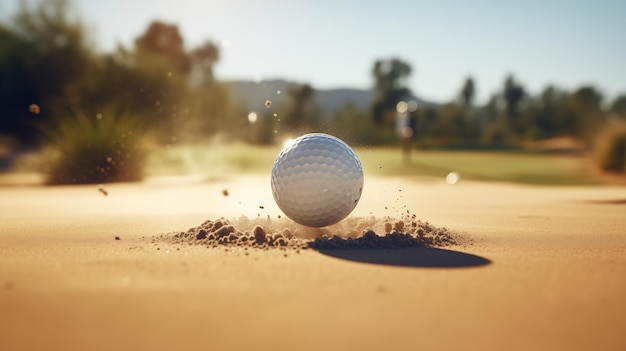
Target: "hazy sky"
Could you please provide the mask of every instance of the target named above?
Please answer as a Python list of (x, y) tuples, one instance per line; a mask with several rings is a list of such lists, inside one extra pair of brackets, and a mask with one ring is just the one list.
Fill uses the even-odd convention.
[[(595, 84), (610, 98), (626, 91), (626, 0), (480, 1), (476, 0), (434, 1), (244, 0), (161, 0), (143, 1), (121, 0), (74, 0), (76, 7), (92, 30), (97, 46), (103, 50), (112, 50), (118, 42), (130, 47), (134, 38), (143, 32), (151, 20), (158, 19), (178, 25), (189, 48), (207, 39), (222, 45), (222, 57), (216, 68), (218, 79), (284, 78), (309, 83), (318, 88), (343, 87), (367, 88), (373, 84), (370, 73), (374, 60), (382, 58), (399, 57), (412, 65), (414, 72), (409, 82), (413, 91), (424, 99), (443, 102), (455, 97), (467, 75), (473, 76), (477, 84), (479, 102), (483, 102), (502, 86), (505, 75), (512, 73), (532, 93), (537, 93), (550, 83), (570, 90), (585, 84)], [(12, 8), (5, 4), (0, 10)]]

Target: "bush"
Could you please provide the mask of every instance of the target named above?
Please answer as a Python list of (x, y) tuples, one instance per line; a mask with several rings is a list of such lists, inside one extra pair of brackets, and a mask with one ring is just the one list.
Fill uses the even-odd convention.
[(611, 124), (606, 127), (605, 130), (597, 141), (597, 155), (599, 164), (602, 170), (615, 173), (626, 173), (626, 123), (622, 123), (620, 124)]
[(55, 152), (48, 164), (48, 184), (82, 184), (130, 181), (137, 181), (142, 179), (146, 156), (146, 152), (142, 144), (142, 131), (139, 118), (135, 115), (117, 112), (108, 113), (106, 111), (88, 117), (85, 113), (71, 113), (64, 118), (59, 119), (55, 126), (43, 131), (48, 137), (49, 145)]

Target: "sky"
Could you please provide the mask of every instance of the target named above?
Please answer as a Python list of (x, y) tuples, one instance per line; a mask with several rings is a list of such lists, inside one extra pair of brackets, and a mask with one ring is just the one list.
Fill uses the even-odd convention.
[[(550, 84), (570, 91), (588, 83), (597, 86), (609, 100), (626, 92), (626, 0), (529, 0), (525, 1), (467, 0), (427, 1), (287, 0), (73, 0), (75, 8), (89, 28), (98, 51), (112, 51), (118, 43), (130, 48), (134, 39), (145, 31), (151, 20), (159, 20), (178, 25), (187, 47), (192, 48), (209, 39), (221, 46), (221, 58), (214, 70), (218, 79), (286, 79), (310, 84), (316, 88), (370, 88), (373, 84), (371, 70), (376, 60), (397, 57), (411, 64), (413, 72), (407, 83), (415, 94), (428, 101), (443, 102), (454, 100), (468, 76), (474, 77), (477, 89), (477, 102), (483, 103), (502, 87), (507, 75), (512, 74), (532, 94), (537, 94)], [(0, 11), (12, 12), (19, 2), (3, 0)]]

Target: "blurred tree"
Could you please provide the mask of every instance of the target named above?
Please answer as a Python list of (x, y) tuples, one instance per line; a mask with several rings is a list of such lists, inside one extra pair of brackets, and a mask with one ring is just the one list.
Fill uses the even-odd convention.
[(454, 144), (458, 144), (462, 142), (464, 133), (466, 128), (466, 121), (464, 113), (464, 108), (455, 103), (449, 103), (440, 107), (434, 130), (434, 133), (441, 144), (447, 145)]
[[(34, 142), (40, 136), (46, 137), (46, 143), (65, 155), (52, 165), (52, 177), (59, 176), (54, 182), (88, 182), (110, 180), (135, 179), (141, 175), (142, 160), (140, 148), (146, 135), (153, 136), (162, 144), (169, 144), (179, 140), (194, 141), (223, 132), (243, 138), (237, 129), (242, 127), (241, 110), (234, 102), (228, 87), (215, 81), (213, 66), (220, 57), (216, 46), (208, 41), (190, 52), (185, 51), (183, 38), (176, 26), (157, 21), (150, 24), (144, 33), (136, 39), (134, 48), (128, 49), (120, 46), (113, 53), (95, 54), (89, 43), (87, 32), (67, 0), (38, 0), (33, 4), (24, 0), (10, 23), (0, 22), (0, 134), (8, 134), (27, 144), (37, 146)], [(121, 159), (124, 163), (124, 171), (113, 177), (113, 164), (106, 164)], [(101, 173), (94, 173), (93, 163), (99, 165)], [(78, 170), (83, 170), (83, 175), (74, 179), (71, 174), (77, 174)]]
[(28, 110), (29, 105), (37, 102), (41, 103), (40, 94), (30, 81), (35, 80), (29, 73), (29, 67), (34, 56), (35, 48), (8, 28), (0, 25), (0, 78), (0, 125), (0, 134), (5, 133), (16, 137), (23, 142), (31, 141), (34, 132), (30, 127), (28, 121), (35, 117)]
[(285, 112), (282, 113), (282, 123), (287, 131), (292, 132), (301, 133), (311, 131), (319, 127), (318, 109), (315, 103), (315, 93), (312, 87), (308, 84), (304, 84), (290, 89), (287, 94), (288, 95), (285, 107)]
[(171, 71), (187, 74), (191, 67), (191, 59), (185, 51), (183, 38), (180, 34), (177, 26), (168, 24), (158, 21), (154, 21), (149, 26), (144, 34), (135, 40), (135, 45), (140, 59), (146, 59), (145, 53), (149, 58), (157, 58), (164, 59), (166, 66)]
[(504, 98), (501, 93), (494, 93), (491, 97), (487, 103), (484, 107), (487, 116), (486, 121), (487, 123), (495, 121), (497, 119), (506, 117), (506, 103)]
[[(377, 60), (374, 65), (372, 72), (374, 80), (374, 95), (371, 107), (372, 114), (374, 122), (379, 125), (385, 125), (392, 128), (395, 124), (395, 116), (396, 104), (402, 100), (408, 100), (412, 95), (410, 90), (406, 85), (406, 80), (411, 74), (412, 70), (409, 64), (397, 58), (383, 60)], [(386, 115), (391, 117), (385, 117)]]
[(441, 145), (452, 146), (469, 146), (478, 142), (480, 137), (480, 128), (472, 113), (470, 113), (466, 107), (457, 103), (448, 103), (440, 107), (435, 121), (430, 130), (434, 139)]
[(615, 113), (620, 119), (626, 120), (626, 95), (621, 95), (617, 97), (616, 97), (612, 104), (610, 108), (611, 112)]
[(426, 148), (434, 147), (437, 143), (437, 137), (438, 137), (436, 133), (438, 117), (439, 107), (437, 106), (429, 106), (416, 112), (416, 128), (415, 133), (417, 137), (417, 143), (419, 147)]
[(160, 126), (159, 139), (162, 143), (170, 144), (173, 140), (196, 141), (229, 129), (229, 118), (234, 116), (233, 103), (227, 86), (214, 84), (213, 66), (219, 60), (219, 50), (212, 42), (208, 41), (187, 53), (184, 48), (184, 40), (176, 25), (155, 21), (150, 24), (146, 30), (135, 42), (135, 50), (130, 56), (130, 67), (147, 78), (151, 84), (142, 84), (140, 90), (146, 100), (146, 110), (150, 112), (152, 119)]
[(224, 133), (246, 139), (243, 133), (237, 133), (237, 129), (242, 127), (244, 119), (236, 117), (244, 114), (232, 98), (230, 90), (226, 85), (215, 82), (213, 68), (219, 59), (219, 48), (209, 40), (187, 53), (184, 49), (184, 41), (178, 30), (177, 26), (156, 21), (150, 24), (144, 34), (135, 40), (136, 48), (132, 62), (134, 69), (147, 72), (149, 77), (156, 79), (158, 84), (144, 85), (142, 91), (149, 93), (155, 105), (154, 118), (162, 120), (164, 126), (161, 141), (168, 143), (174, 136), (176, 140), (193, 141), (202, 140), (220, 133)]
[(468, 146), (472, 144), (478, 143), (481, 131), (480, 121), (474, 107), (474, 103), (476, 92), (474, 80), (472, 77), (467, 77), (460, 92), (462, 112), (455, 111), (453, 114), (457, 116), (453, 119), (458, 130), (456, 133), (460, 136), (460, 142)]
[(480, 140), (483, 145), (495, 147), (501, 147), (508, 146), (514, 143), (515, 135), (511, 129), (510, 122), (507, 116), (506, 100), (502, 93), (495, 93), (490, 99), (485, 106), (481, 107), (477, 114), (477, 125), (480, 130)]
[(379, 145), (391, 142), (382, 134), (379, 129), (368, 116), (366, 112), (359, 109), (351, 103), (347, 103), (335, 112), (323, 127), (322, 131), (335, 135), (351, 145), (367, 146), (368, 145)]
[(461, 91), (461, 95), (463, 104), (467, 107), (471, 107), (473, 105), (475, 94), (475, 86), (474, 81), (472, 77), (468, 77), (465, 82), (463, 87)]
[(601, 111), (601, 106), (603, 97), (601, 93), (593, 86), (583, 86), (574, 92), (573, 97), (581, 111), (591, 113), (597, 113)]
[[(0, 25), (0, 90), (0, 132), (14, 135), (21, 141), (28, 144), (36, 142), (37, 130), (32, 127), (36, 124), (46, 125), (51, 118), (50, 107), (51, 99), (66, 95), (68, 86), (82, 76), (92, 59), (84, 28), (78, 17), (73, 15), (68, 1), (64, 0), (39, 1), (33, 8), (26, 2), (20, 2), (20, 6), (10, 25)], [(38, 106), (36, 110), (28, 111), (31, 104)]]
[(216, 82), (208, 86), (197, 86), (183, 97), (174, 119), (176, 126), (171, 127), (179, 134), (179, 140), (187, 142), (199, 142), (204, 141), (219, 134), (223, 134), (234, 138), (250, 140), (250, 138), (240, 131), (249, 126), (247, 118), (247, 111), (237, 104), (233, 97), (230, 88), (226, 83)]
[(177, 116), (185, 109), (181, 107), (182, 98), (188, 96), (189, 90), (186, 77), (174, 74), (170, 75), (147, 66), (149, 61), (144, 61), (144, 65), (140, 66), (136, 64), (134, 53), (130, 53), (120, 47), (115, 53), (97, 57), (88, 68), (87, 74), (73, 84), (69, 86), (67, 95), (61, 105), (66, 105), (80, 110), (89, 115), (94, 116), (106, 110), (112, 110), (119, 111), (121, 116), (131, 116), (142, 120), (141, 124), (145, 125), (147, 130), (161, 141), (168, 142), (178, 130)]
[(507, 116), (511, 119), (517, 118), (519, 111), (519, 107), (526, 94), (524, 88), (515, 81), (514, 77), (511, 75), (506, 78), (504, 86), (504, 90), (503, 95), (506, 101), (506, 106)]
[(529, 124), (528, 104), (528, 96), (525, 90), (515, 79), (512, 75), (509, 75), (505, 81), (502, 94), (505, 102), (506, 120), (500, 122), (503, 126), (506, 125), (511, 134), (509, 136), (515, 139), (522, 138)]
[(557, 136), (559, 131), (557, 118), (559, 107), (562, 102), (564, 94), (556, 88), (552, 86), (547, 86), (542, 93), (534, 97), (530, 97), (529, 106), (524, 117), (524, 124), (522, 127), (522, 138), (526, 140), (538, 140)]
[(602, 95), (595, 87), (589, 86), (583, 86), (567, 97), (561, 106), (560, 116), (561, 130), (567, 134), (584, 139), (589, 142), (591, 137), (595, 133), (602, 122), (606, 121), (606, 117), (601, 107), (602, 101)]
[(213, 67), (219, 59), (219, 51), (216, 45), (209, 41), (208, 41), (191, 51), (192, 69), (192, 80), (202, 86), (210, 86), (215, 80), (213, 71)]

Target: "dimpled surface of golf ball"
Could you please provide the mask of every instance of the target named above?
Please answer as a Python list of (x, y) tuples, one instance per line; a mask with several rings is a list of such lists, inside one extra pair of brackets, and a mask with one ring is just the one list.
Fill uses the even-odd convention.
[(319, 133), (313, 133), (300, 136), (282, 150), (276, 159), (272, 170), (271, 183), (273, 196), (278, 206), (285, 215), (296, 222), (306, 226), (315, 227), (327, 226), (338, 222), (348, 216), (356, 206), (362, 193), (364, 178), (361, 163), (352, 149), (343, 141), (330, 135)]

